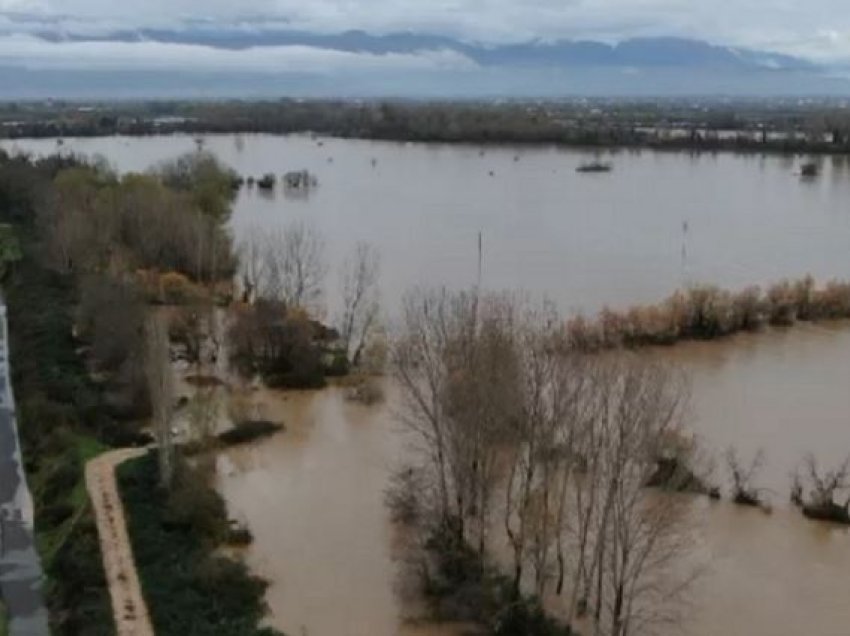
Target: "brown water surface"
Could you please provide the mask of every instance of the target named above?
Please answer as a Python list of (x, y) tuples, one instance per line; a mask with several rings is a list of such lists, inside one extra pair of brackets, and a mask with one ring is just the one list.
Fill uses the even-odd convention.
[[(484, 282), (487, 287), (520, 289), (554, 298), (565, 312), (656, 301), (684, 283), (701, 282), (737, 287), (811, 273), (820, 279), (850, 276), (850, 168), (843, 158), (824, 159), (821, 178), (802, 181), (797, 174), (801, 158), (756, 155), (620, 152), (602, 157), (615, 165), (610, 175), (580, 175), (574, 168), (597, 155), (573, 149), (420, 145), (265, 135), (204, 137), (202, 144), (246, 176), (306, 168), (318, 176), (319, 187), (298, 197), (244, 190), (237, 199), (232, 224), (238, 238), (257, 228), (266, 233), (296, 217), (316, 224), (327, 238), (331, 272), (356, 240), (369, 240), (382, 251), (384, 304), (392, 314), (404, 289), (414, 284), (466, 286), (475, 281), (477, 233), (484, 232)], [(681, 365), (693, 379), (692, 428), (715, 455), (734, 444), (745, 458), (762, 448), (767, 459), (758, 481), (775, 504), (773, 514), (707, 501), (697, 503), (698, 551), (710, 568), (694, 589), (689, 623), (664, 630), (661, 636), (781, 636), (790, 635), (844, 636), (850, 633), (850, 530), (805, 520), (787, 505), (789, 474), (808, 451), (828, 466), (850, 453), (850, 329), (845, 325), (804, 325), (790, 330), (740, 336), (721, 342), (685, 344), (651, 353)], [(456, 634), (460, 629), (410, 626), (395, 590), (397, 565), (393, 560), (393, 534), (382, 500), (388, 472), (404, 453), (389, 405), (368, 408), (347, 403), (339, 389), (315, 393), (261, 394), (268, 416), (286, 422), (287, 431), (259, 444), (228, 451), (221, 459), (219, 485), (233, 512), (248, 522), (257, 539), (247, 552), (250, 565), (270, 580), (270, 622), (294, 636), (379, 636)], [(103, 155), (121, 171), (144, 169), (197, 147), (192, 137), (66, 139), (63, 150)], [(0, 147), (46, 153), (58, 148), (54, 140), (0, 142)], [(328, 279), (328, 304), (333, 306), (335, 276)]]
[[(703, 500), (695, 503), (697, 555), (709, 566), (692, 591), (690, 618), (686, 623), (660, 630), (663, 636), (733, 634), (768, 636), (804, 633), (832, 636), (846, 635), (850, 617), (846, 583), (850, 562), (850, 529), (809, 521), (787, 505), (788, 475), (806, 451), (814, 452), (825, 463), (837, 461), (850, 452), (850, 329), (807, 325), (796, 329), (741, 336), (723, 342), (686, 344), (654, 353), (683, 367), (693, 378), (693, 427), (708, 449), (718, 453), (733, 443), (744, 457), (763, 447), (767, 460), (757, 484), (767, 489), (775, 508), (772, 513)], [(392, 559), (392, 530), (381, 502), (388, 471), (405, 451), (392, 416), (392, 404), (368, 408), (347, 403), (338, 388), (317, 393), (265, 394), (267, 407), (289, 424), (288, 431), (263, 444), (227, 452), (219, 484), (232, 509), (246, 518), (257, 536), (249, 552), (251, 564), (274, 582), (268, 596), (275, 625), (297, 635), (304, 626), (308, 634), (392, 636), (403, 632), (402, 609), (394, 589), (398, 570)]]

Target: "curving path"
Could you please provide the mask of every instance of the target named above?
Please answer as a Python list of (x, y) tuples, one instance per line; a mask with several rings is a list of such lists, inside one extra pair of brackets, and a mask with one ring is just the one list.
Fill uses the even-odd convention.
[(130, 448), (107, 452), (88, 462), (85, 471), (86, 485), (94, 510), (98, 530), (105, 573), (110, 592), (117, 636), (154, 636), (154, 632), (138, 578), (115, 474), (115, 468), (125, 461), (141, 456), (149, 451), (145, 448)]

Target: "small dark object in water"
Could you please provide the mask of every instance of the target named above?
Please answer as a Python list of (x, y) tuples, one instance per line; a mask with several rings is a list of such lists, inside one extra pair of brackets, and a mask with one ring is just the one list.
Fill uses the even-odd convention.
[(495, 173), (491, 170), (490, 172), (489, 170), (489, 176), (493, 177)]
[(801, 166), (801, 176), (806, 177), (816, 177), (819, 171), (817, 164), (813, 162), (809, 162)]
[(740, 491), (735, 494), (733, 499), (734, 503), (741, 505), (753, 507), (760, 507), (761, 502), (757, 494), (753, 492)]
[(266, 174), (256, 182), (258, 187), (262, 189), (269, 190), (274, 188), (276, 182), (276, 178), (273, 173)]
[(222, 443), (228, 446), (236, 445), (246, 443), (260, 438), (269, 436), (283, 429), (283, 425), (277, 423), (264, 420), (249, 420), (239, 423), (233, 428), (218, 435), (218, 440)]
[(830, 521), (847, 525), (850, 525), (850, 510), (846, 507), (833, 503), (821, 505), (804, 505), (802, 509), (803, 514), (808, 518), (816, 520)]
[(612, 168), (611, 164), (607, 163), (597, 162), (592, 162), (590, 163), (582, 164), (576, 168), (576, 171), (580, 173), (593, 173), (610, 172)]

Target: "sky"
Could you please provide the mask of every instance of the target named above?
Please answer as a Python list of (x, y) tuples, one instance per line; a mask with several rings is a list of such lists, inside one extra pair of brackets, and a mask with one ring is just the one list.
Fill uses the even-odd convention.
[(382, 56), (291, 46), (235, 52), (216, 52), (204, 47), (155, 43), (82, 42), (48, 43), (32, 35), (41, 30), (96, 35), (119, 29), (162, 27), (173, 29), (225, 28), (254, 29), (284, 28), (330, 33), (358, 28), (375, 34), (410, 30), (493, 44), (541, 39), (584, 39), (612, 42), (639, 36), (677, 36), (701, 39), (717, 44), (754, 48), (789, 54), (828, 64), (847, 65), (850, 60), (850, 11), (845, 0), (569, 0), (137, 0), (0, 0), (0, 62), (21, 61), (34, 68), (62, 68), (66, 67), (117, 68), (130, 63), (153, 70), (183, 66), (261, 70), (290, 65), (317, 72), (355, 68), (409, 69), (464, 69), (469, 63), (461, 55), (438, 51)]

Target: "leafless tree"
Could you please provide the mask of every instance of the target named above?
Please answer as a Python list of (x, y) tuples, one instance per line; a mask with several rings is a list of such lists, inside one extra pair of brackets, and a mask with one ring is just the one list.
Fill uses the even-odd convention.
[(691, 575), (681, 573), (681, 562), (691, 543), (684, 523), (687, 501), (675, 495), (663, 495), (645, 488), (646, 481), (655, 469), (656, 461), (671, 436), (678, 433), (687, 392), (684, 384), (671, 370), (657, 364), (624, 357), (615, 361), (608, 370), (603, 414), (607, 441), (603, 454), (605, 493), (597, 540), (598, 570), (601, 574), (595, 616), (596, 633), (623, 636), (642, 632), (652, 623), (673, 618), (677, 605), (670, 603), (686, 589)]
[(164, 487), (171, 488), (174, 472), (174, 442), (171, 428), (174, 392), (172, 371), (170, 360), (168, 328), (163, 316), (151, 313), (145, 325), (146, 344), (145, 369), (152, 409), (152, 419), (154, 434), (157, 444), (161, 482)]
[(344, 261), (340, 273), (343, 307), (342, 314), (339, 323), (339, 331), (349, 360), (354, 367), (358, 366), (369, 337), (377, 322), (379, 309), (378, 296), (378, 281), (380, 265), (379, 255), (376, 249), (367, 243), (361, 242), (356, 245), (352, 254)]
[(272, 267), (270, 274), (273, 287), (279, 290), (280, 298), (290, 307), (309, 307), (318, 300), (322, 292), (322, 285), (326, 271), (324, 256), (324, 240), (318, 230), (313, 226), (300, 221), (294, 221), (286, 226), (281, 234), (275, 238), (274, 252), (276, 257), (271, 259)]
[(242, 281), (243, 302), (252, 302), (260, 295), (268, 292), (267, 287), (270, 262), (268, 255), (268, 249), (267, 235), (255, 227), (247, 233), (238, 243), (237, 250)]
[(542, 590), (552, 535), (552, 497), (554, 486), (551, 452), (555, 445), (558, 417), (553, 408), (552, 399), (553, 392), (552, 381), (557, 375), (558, 350), (553, 347), (551, 325), (555, 324), (555, 318), (547, 309), (540, 312), (529, 312), (524, 318), (519, 337), (518, 413), (511, 431), (509, 442), (509, 469), (505, 489), (504, 526), (513, 554), (513, 593), (519, 596), (525, 561), (530, 542), (537, 592)]
[[(845, 458), (843, 462), (831, 470), (821, 471), (813, 454), (808, 454), (804, 461), (805, 476), (800, 482), (800, 502), (803, 506), (803, 513), (810, 517), (820, 519), (827, 519), (850, 524), (850, 476), (850, 457)], [(843, 503), (837, 502), (836, 498), (840, 492), (847, 496)], [(809, 489), (808, 497), (804, 497), (805, 486)]]
[(316, 228), (301, 221), (292, 221), (280, 231), (264, 234), (254, 231), (248, 234), (239, 245), (244, 292), (248, 292), (246, 300), (261, 298), (283, 302), (289, 307), (311, 308), (320, 298), (326, 270), (324, 251), (324, 240)]
[(764, 462), (764, 454), (763, 449), (759, 449), (754, 455), (748, 465), (744, 465), (739, 457), (735, 448), (730, 446), (726, 452), (726, 462), (733, 488), (733, 501), (738, 504), (754, 506), (761, 505), (761, 494), (754, 482)]

